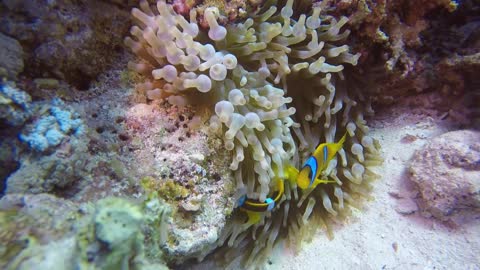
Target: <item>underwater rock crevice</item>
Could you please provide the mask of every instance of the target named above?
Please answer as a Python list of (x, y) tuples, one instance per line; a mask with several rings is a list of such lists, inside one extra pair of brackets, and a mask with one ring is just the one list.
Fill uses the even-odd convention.
[(90, 83), (94, 81), (97, 76), (105, 71), (114, 64), (114, 59), (119, 58), (123, 50), (119, 52), (114, 48), (122, 48), (122, 38), (128, 30), (128, 13), (115, 5), (104, 1), (88, 1), (80, 5), (74, 2), (62, 1), (56, 1), (52, 2), (40, 0), (36, 1), (23, 1), (2, 1), (0, 32), (18, 40), (24, 51), (22, 59), (30, 64), (25, 66), (24, 74), (30, 77), (38, 78), (51, 77), (65, 81), (78, 90), (87, 90)]

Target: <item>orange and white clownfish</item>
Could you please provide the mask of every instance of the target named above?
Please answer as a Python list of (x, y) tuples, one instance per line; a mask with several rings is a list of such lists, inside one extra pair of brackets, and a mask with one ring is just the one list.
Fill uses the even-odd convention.
[(309, 157), (300, 171), (297, 178), (297, 184), (299, 188), (304, 189), (315, 188), (318, 184), (325, 183), (336, 183), (332, 180), (323, 180), (318, 178), (323, 171), (327, 168), (329, 163), (334, 157), (337, 153), (342, 147), (345, 141), (347, 133), (341, 138), (339, 142), (335, 143), (325, 143), (318, 145), (313, 154)]

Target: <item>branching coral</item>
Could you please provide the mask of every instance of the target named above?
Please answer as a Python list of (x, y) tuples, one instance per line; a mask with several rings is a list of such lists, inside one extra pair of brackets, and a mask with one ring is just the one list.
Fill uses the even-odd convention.
[(128, 37), (125, 42), (142, 60), (138, 63), (129, 63), (130, 67), (150, 79), (136, 88), (150, 99), (166, 99), (170, 104), (182, 106), (196, 102), (211, 103), (215, 113), (210, 120), (210, 131), (222, 135), (226, 149), (232, 152), (231, 169), (234, 173), (238, 194), (263, 202), (277, 186), (277, 180), (287, 178), (288, 168), (299, 167), (320, 141), (333, 142), (344, 132), (349, 135), (343, 149), (339, 150), (340, 162), (335, 158), (321, 175), (336, 182), (299, 192), (296, 183), (285, 181), (285, 194), (271, 213), (267, 211), (254, 220), (240, 213), (233, 218), (216, 245), (236, 246), (227, 257), (248, 264), (265, 259), (279, 235), (298, 236), (312, 213), (311, 219), (323, 222), (326, 217), (342, 216), (357, 195), (367, 195), (368, 183), (377, 176), (367, 168), (379, 163), (377, 142), (369, 136), (363, 112), (371, 112), (367, 98), (345, 81), (346, 69), (357, 64), (359, 54), (351, 54), (345, 41), (349, 34), (348, 30), (340, 31), (349, 19), (322, 15), (320, 4), (308, 8), (307, 14), (299, 14), (307, 5), (301, 1), (288, 0), (275, 6), (272, 0), (257, 14), (243, 22), (222, 26), (217, 21), (221, 15), (217, 7), (206, 8), (204, 14), (210, 30), (204, 32), (198, 28), (196, 9), (191, 9), (189, 21), (177, 14), (163, 1), (158, 1), (155, 12), (145, 0), (140, 2), (141, 9), (133, 9), (132, 14), (140, 23), (131, 29), (132, 38)]

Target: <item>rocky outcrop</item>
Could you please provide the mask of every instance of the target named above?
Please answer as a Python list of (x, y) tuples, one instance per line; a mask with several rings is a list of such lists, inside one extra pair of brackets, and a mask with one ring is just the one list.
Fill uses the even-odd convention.
[(421, 150), (416, 153), (411, 163), (410, 169), (411, 175), (411, 180), (417, 185), (421, 198), (419, 205), (425, 215), (432, 215), (437, 218), (446, 221), (450, 220), (455, 221), (480, 217), (480, 131), (460, 130), (446, 133), (433, 139)]
[[(9, 0), (0, 2), (0, 32), (17, 40), (25, 51), (24, 60), (27, 64), (25, 72), (34, 77), (53, 77), (66, 81), (80, 90), (87, 90), (91, 81), (107, 68), (122, 51), (123, 36), (127, 33), (129, 26), (129, 15), (128, 10), (123, 10), (114, 4), (101, 1), (84, 1), (81, 5), (73, 1), (47, 1), (43, 0), (27, 1), (14, 1)], [(9, 70), (13, 73), (18, 68)], [(13, 57), (21, 60), (23, 57)]]
[(5, 76), (10, 79), (16, 79), (18, 74), (23, 71), (24, 66), (23, 57), (23, 50), (18, 41), (5, 35), (0, 32), (0, 76)]

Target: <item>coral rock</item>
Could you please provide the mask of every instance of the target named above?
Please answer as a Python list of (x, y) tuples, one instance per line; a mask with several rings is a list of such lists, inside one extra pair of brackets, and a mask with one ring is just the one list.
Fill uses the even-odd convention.
[(422, 200), (420, 207), (424, 212), (442, 220), (450, 220), (454, 221), (459, 214), (467, 213), (476, 215), (480, 215), (480, 132), (476, 131), (463, 130), (459, 131), (449, 132), (431, 140), (424, 149), (417, 152), (414, 157), (410, 168), (411, 176), (411, 180), (417, 184)]
[[(121, 38), (127, 30), (127, 25), (121, 23), (127, 20), (128, 15), (126, 11), (122, 11), (114, 4), (96, 1), (77, 4), (71, 1), (22, 1), (3, 1), (0, 10), (0, 31), (18, 40), (24, 49), (26, 59), (30, 59), (29, 64), (25, 67), (27, 72), (42, 76), (47, 72), (50, 76), (65, 80), (81, 90), (86, 90), (91, 80), (95, 79), (112, 61), (112, 52), (121, 51)], [(0, 54), (4, 51), (0, 48)]]
[(0, 76), (8, 75), (6, 76), (11, 79), (16, 79), (18, 73), (22, 72), (24, 67), (23, 58), (23, 50), (21, 46), (18, 41), (14, 39), (0, 33)]
[(31, 97), (25, 92), (21, 90), (15, 88), (7, 84), (3, 85), (3, 83), (0, 87), (0, 122), (5, 123), (10, 126), (21, 126), (31, 116), (32, 112), (30, 104), (31, 102)]

